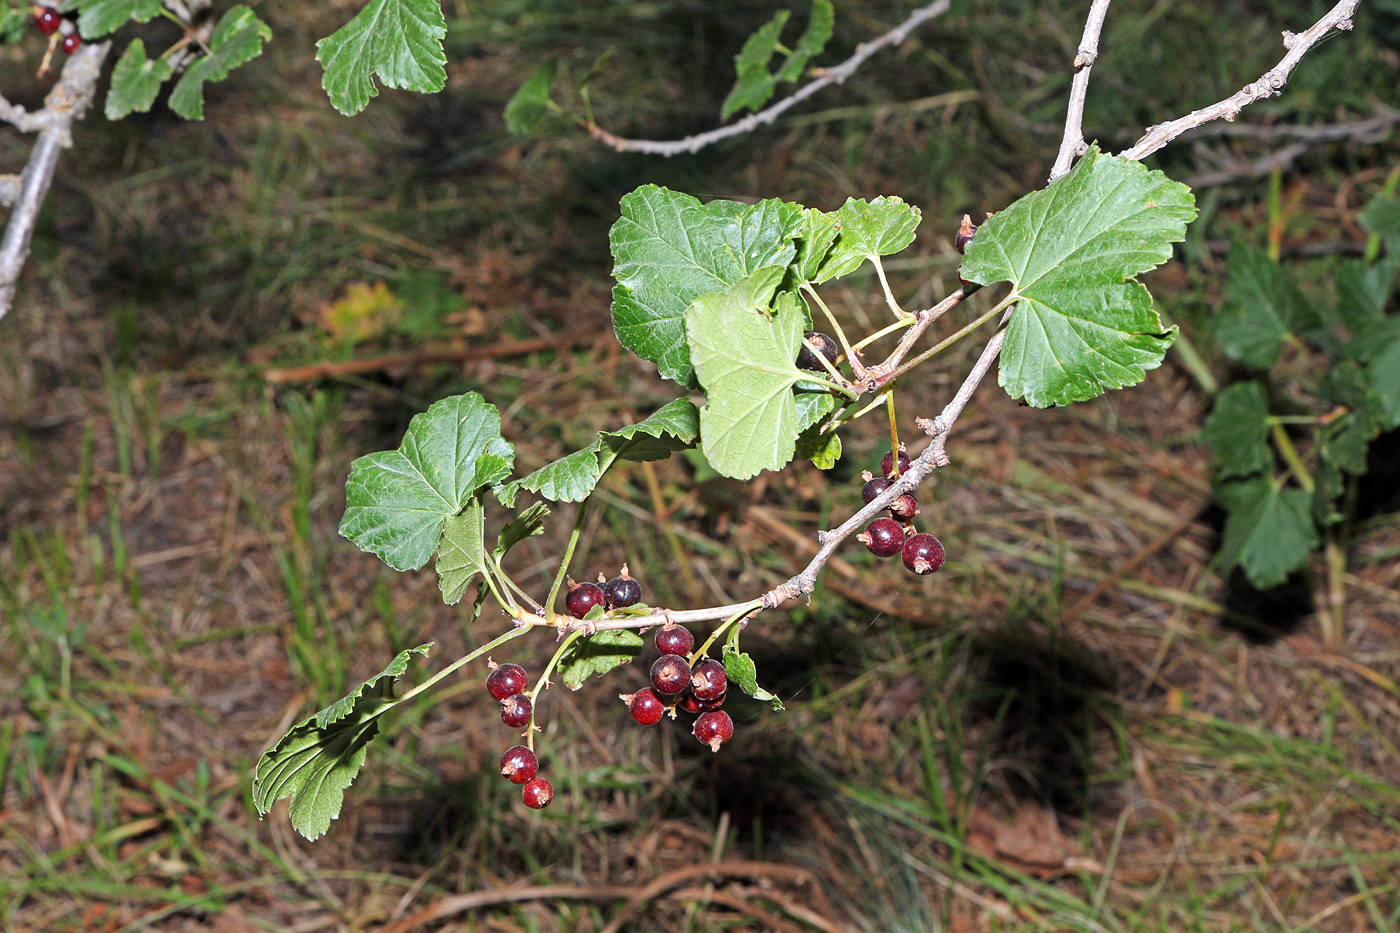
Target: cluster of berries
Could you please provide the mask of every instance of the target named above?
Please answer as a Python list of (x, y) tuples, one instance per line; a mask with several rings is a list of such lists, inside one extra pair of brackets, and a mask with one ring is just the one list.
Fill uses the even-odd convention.
[(565, 599), (565, 610), (571, 616), (582, 619), (596, 606), (602, 606), (608, 611), (629, 607), (639, 603), (642, 597), (642, 589), (639, 583), (629, 575), (628, 566), (624, 564), (619, 575), (608, 580), (600, 572), (597, 583), (576, 583), (571, 578), (567, 581), (570, 587)]
[[(945, 563), (945, 550), (936, 537), (927, 533), (917, 533), (912, 523), (918, 512), (917, 502), (911, 494), (904, 494), (893, 500), (887, 508), (893, 517), (875, 519), (856, 537), (876, 556), (887, 558), (900, 553), (906, 567), (912, 572), (921, 575), (936, 572)], [(868, 470), (863, 472), (862, 500), (868, 505), (888, 489), (892, 481), (909, 469), (911, 461), (901, 444), (896, 460), (891, 451), (885, 454), (881, 465), (884, 476), (875, 478)]]
[[(502, 704), (502, 722), (513, 728), (527, 728), (532, 720), (532, 702), (525, 692), (528, 686), (528, 677), (523, 667), (512, 663), (498, 665), (492, 662), (486, 685), (490, 694)], [(539, 765), (536, 754), (527, 745), (515, 745), (505, 751), (500, 760), (500, 773), (513, 784), (523, 785), (522, 796), (525, 804), (534, 809), (542, 809), (550, 803), (553, 797), (553, 786), (545, 779), (537, 776)]]
[(720, 709), (726, 699), (728, 682), (724, 665), (711, 658), (700, 659), (692, 665), (685, 657), (694, 649), (694, 638), (690, 630), (673, 623), (667, 623), (655, 634), (655, 644), (660, 656), (650, 670), (651, 686), (632, 694), (621, 694), (620, 699), (627, 704), (632, 718), (641, 725), (656, 725), (667, 711), (674, 720), (677, 708), (697, 715), (692, 732), (698, 740), (715, 751), (733, 736), (734, 724), (729, 714)]
[(52, 35), (61, 30), (59, 45), (64, 53), (69, 54), (75, 53), (82, 44), (76, 26), (77, 12), (60, 13), (57, 9), (46, 6), (36, 6), (34, 12), (35, 27), (44, 35)]

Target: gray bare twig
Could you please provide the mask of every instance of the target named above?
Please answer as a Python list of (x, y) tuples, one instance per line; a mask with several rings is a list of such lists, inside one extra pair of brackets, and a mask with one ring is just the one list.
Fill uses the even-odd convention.
[(1100, 36), (1110, 0), (1093, 0), (1073, 65), (1076, 69), (1072, 83), (1063, 138), (1056, 160), (1049, 176), (1051, 182), (1068, 173), (1074, 158), (1088, 150), (1087, 143), (1084, 137), (1082, 122), (1090, 74), (1094, 62), (1097, 57)]

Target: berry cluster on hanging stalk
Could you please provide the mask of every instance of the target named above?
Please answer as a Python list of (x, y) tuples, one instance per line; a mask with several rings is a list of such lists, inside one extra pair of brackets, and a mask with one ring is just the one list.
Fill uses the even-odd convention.
[[(645, 688), (619, 694), (633, 721), (649, 727), (685, 712), (696, 740), (716, 751), (734, 735), (735, 721), (723, 707), (732, 689), (781, 709), (779, 698), (759, 686), (755, 664), (739, 643), (752, 619), (812, 593), (823, 567), (849, 538), (923, 576), (944, 568), (944, 544), (918, 527), (915, 491), (932, 471), (946, 465), (949, 434), (983, 378), (999, 360), (999, 385), (1034, 407), (1068, 404), (1140, 382), (1171, 345), (1176, 328), (1163, 326), (1137, 276), (1166, 260), (1195, 212), (1190, 190), (1139, 164), (1091, 149), (1067, 176), (1007, 207), (976, 228), (966, 218), (952, 240), (965, 253), (958, 275), (967, 284), (933, 307), (910, 312), (898, 302), (881, 260), (912, 245), (921, 212), (898, 198), (852, 199), (832, 213), (779, 200), (708, 202), (649, 184), (626, 196), (610, 238), (615, 261), (612, 318), (618, 339), (684, 392), (637, 424), (598, 432), (588, 444), (522, 477), (512, 478), (516, 448), (501, 436), (498, 409), (474, 392), (443, 399), (412, 419), (400, 448), (362, 456), (351, 468), (341, 533), (400, 572), (433, 564), (443, 601), (454, 606), (474, 590), (468, 613), (474, 622), (491, 599), (510, 622), (501, 634), (395, 698), (392, 683), (429, 644), (406, 651), (358, 689), (290, 730), (256, 765), (253, 792), (260, 813), (287, 796), (292, 826), (313, 839), (330, 827), (387, 711), (515, 639), (544, 630), (558, 645), (531, 689), (519, 667), (501, 663), (486, 678), (508, 727), (524, 729), (524, 743), (506, 750), (500, 771), (520, 786), (527, 806), (542, 807), (553, 797), (534, 752), (542, 692), (554, 677), (572, 690), (638, 658), (650, 629), (656, 653)], [(861, 507), (835, 527), (815, 532), (817, 553), (787, 581), (737, 604), (707, 607), (650, 607), (626, 567), (612, 579), (578, 583), (568, 573), (598, 483), (618, 463), (654, 461), (695, 446), (716, 472), (741, 481), (802, 459), (829, 470), (842, 455), (842, 435), (856, 419), (885, 415), (890, 438), (878, 476), (865, 473)], [(981, 353), (942, 412), (913, 421), (927, 441), (918, 451), (897, 432), (895, 388), (950, 347), (985, 327), (992, 331)], [(552, 505), (579, 504), (546, 595), (513, 578), (505, 560), (515, 545), (542, 532)], [(823, 298), (820, 287), (869, 265), (879, 285), (869, 300), (888, 309), (888, 323), (854, 340)], [(928, 347), (919, 344), (951, 311), (971, 308)], [(1008, 285), (994, 300), (969, 294), (995, 282)], [(499, 529), (488, 543), (487, 516)]]

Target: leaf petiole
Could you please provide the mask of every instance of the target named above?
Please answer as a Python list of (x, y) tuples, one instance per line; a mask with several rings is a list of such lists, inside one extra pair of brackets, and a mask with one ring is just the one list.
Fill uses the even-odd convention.
[(557, 614), (554, 608), (556, 604), (558, 595), (564, 581), (587, 514), (590, 498), (585, 498), (580, 504), (572, 532), (555, 578), (552, 584), (545, 606), (545, 617), (548, 623), (552, 625), (556, 624)]
[(749, 614), (763, 607), (764, 603), (763, 598), (758, 598), (742, 605), (739, 610), (730, 616), (718, 626), (714, 630), (706, 640), (690, 655), (689, 662), (692, 666), (700, 659), (705, 657), (712, 644), (725, 632)]
[(893, 374), (883, 379), (887, 382), (892, 382), (897, 378), (927, 359), (941, 352), (972, 332), (989, 320), (999, 314), (1021, 297), (1014, 292), (992, 308), (959, 330), (931, 348), (900, 366)]

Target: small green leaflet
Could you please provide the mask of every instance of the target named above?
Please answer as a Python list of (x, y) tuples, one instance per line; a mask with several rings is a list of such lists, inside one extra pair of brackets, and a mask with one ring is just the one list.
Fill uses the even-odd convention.
[[(779, 470), (793, 458), (799, 429), (793, 386), (810, 377), (794, 364), (802, 338), (804, 320), (801, 308), (793, 293), (783, 292), (774, 303), (773, 296), (785, 273), (785, 268), (773, 267), (755, 272), (725, 291), (698, 298), (685, 312), (686, 330), (695, 367), (708, 399), (700, 415), (702, 449), (711, 465), (723, 475), (746, 480), (762, 470)], [(766, 311), (772, 304), (777, 310), (771, 318)]]
[(1400, 199), (1380, 193), (1376, 195), (1360, 213), (1359, 220), (1371, 233), (1378, 236), (1391, 238), (1400, 237)]
[(544, 519), (550, 513), (550, 509), (543, 503), (537, 502), (529, 507), (515, 519), (507, 523), (498, 535), (498, 539), (493, 555), (497, 561), (516, 545), (527, 538), (542, 534)]
[(526, 134), (533, 132), (549, 111), (550, 92), (555, 82), (558, 70), (558, 60), (551, 58), (539, 66), (508, 101), (503, 115), (508, 129), (511, 133)]
[(479, 498), (472, 498), (460, 514), (449, 516), (445, 519), (437, 550), (435, 569), (439, 579), (439, 586), (445, 605), (455, 605), (461, 599), (469, 583), (478, 575), (484, 576), (490, 572), (485, 551), (484, 536), (484, 510)]
[(378, 731), (378, 717), (398, 703), (393, 697), (393, 681), (405, 672), (411, 655), (427, 656), (432, 643), (401, 651), (384, 669), (347, 695), (294, 727), (260, 758), (255, 768), (252, 792), (260, 817), (267, 814), (279, 798), (290, 797), (289, 815), (294, 828), (310, 841), (325, 833), (342, 808), (344, 790), (352, 784), (365, 760), (368, 743)]
[(798, 437), (795, 456), (809, 460), (820, 469), (827, 470), (834, 468), (842, 453), (842, 445), (839, 437), (833, 429), (820, 430), (816, 426), (803, 431)]
[(1169, 259), (1173, 242), (1183, 239), (1186, 224), (1196, 215), (1191, 190), (1136, 162), (1102, 154), (1095, 145), (1066, 176), (1044, 189), (1027, 195), (982, 224), (961, 265), (962, 278), (982, 284), (1009, 280), (1019, 301), (1008, 326), (1000, 364), (1000, 384), (1012, 395), (1040, 408), (1090, 399), (1109, 389), (1134, 385), (1159, 365), (1177, 330), (1163, 327), (1146, 289), (1132, 277)]
[(339, 531), (362, 549), (374, 553), (396, 570), (418, 569), (428, 562), (439, 542), (445, 518), (458, 514), (484, 487), (493, 485), (509, 474), (514, 455), (513, 446), (501, 438), (499, 412), (475, 392), (443, 399), (412, 419), (399, 449), (370, 454), (354, 461), (347, 483), (347, 507)]
[[(728, 680), (739, 685), (743, 692), (757, 700), (771, 702), (774, 711), (782, 711), (784, 707), (779, 697), (758, 686), (756, 678), (756, 666), (748, 654), (738, 651), (737, 640), (731, 637), (730, 641), (725, 644), (722, 650), (723, 661)], [(736, 627), (732, 631), (736, 634), (740, 630)]]
[(794, 233), (797, 244), (797, 254), (792, 266), (801, 282), (815, 282), (822, 264), (840, 232), (840, 224), (835, 215), (813, 208), (804, 208)]
[(573, 642), (560, 660), (558, 669), (561, 680), (571, 690), (578, 690), (589, 677), (606, 673), (621, 665), (629, 662), (638, 654), (643, 644), (643, 637), (634, 630), (621, 629), (603, 631), (581, 637)]
[(697, 297), (725, 290), (745, 276), (764, 267), (789, 265), (797, 251), (792, 242), (803, 211), (802, 206), (768, 199), (751, 205), (727, 199), (702, 203), (695, 197), (647, 184), (626, 195), (621, 202), (621, 217), (610, 230), (610, 243), (615, 262), (612, 313), (615, 332), (620, 343), (644, 359), (656, 363), (662, 376), (691, 388), (697, 387), (688, 351), (684, 323), (685, 310)]
[(333, 34), (317, 43), (317, 58), (324, 67), (323, 85), (333, 106), (342, 114), (351, 115), (360, 112), (379, 91), (373, 79), (376, 74), (385, 86), (427, 93), (440, 91), (445, 86), (446, 76), (443, 40), (446, 35), (446, 23), (439, 0), (370, 0), (360, 13)]
[(814, 0), (807, 27), (776, 73), (770, 72), (768, 64), (774, 53), (780, 50), (780, 34), (790, 15), (790, 11), (782, 10), (749, 37), (739, 54), (735, 56), (736, 82), (722, 106), (721, 119), (725, 120), (743, 108), (758, 111), (772, 95), (778, 83), (798, 81), (809, 60), (821, 52), (831, 36), (834, 24), (834, 9), (829, 0)]
[(1213, 410), (1201, 430), (1201, 439), (1211, 447), (1217, 465), (1218, 475), (1224, 478), (1243, 476), (1264, 472), (1272, 467), (1273, 457), (1269, 444), (1268, 402), (1263, 385), (1253, 380), (1233, 384), (1217, 396)]
[(58, 8), (65, 12), (81, 7), (78, 20), (78, 30), (82, 39), (92, 41), (107, 35), (131, 20), (147, 22), (161, 14), (162, 5), (161, 0), (76, 0), (65, 0)]
[(1367, 472), (1367, 454), (1370, 443), (1381, 431), (1385, 412), (1383, 400), (1372, 387), (1366, 373), (1354, 362), (1337, 362), (1324, 374), (1319, 390), (1324, 397), (1346, 409), (1343, 413), (1334, 415), (1327, 423), (1319, 426), (1318, 437), (1321, 456), (1342, 470), (1358, 476)]
[(1394, 290), (1397, 276), (1400, 272), (1400, 255), (1389, 255), (1372, 264), (1360, 259), (1347, 260), (1340, 265), (1333, 279), (1337, 297), (1336, 314), (1345, 327), (1354, 334), (1359, 334), (1382, 320)]
[(105, 102), (104, 113), (109, 120), (118, 120), (133, 112), (148, 113), (156, 98), (162, 84), (173, 75), (173, 66), (165, 58), (147, 59), (143, 41), (139, 37), (131, 42), (113, 69), (110, 86)]
[(1267, 368), (1276, 363), (1283, 345), (1303, 323), (1302, 307), (1304, 300), (1288, 271), (1255, 247), (1236, 240), (1231, 246), (1226, 265), (1225, 310), (1215, 324), (1215, 335), (1225, 353), (1231, 357), (1255, 368)]
[(868, 201), (851, 198), (834, 214), (841, 230), (833, 247), (821, 265), (815, 281), (821, 283), (853, 272), (867, 260), (877, 261), (878, 257), (900, 252), (912, 243), (921, 217), (920, 210), (897, 197), (881, 197)]
[(1266, 589), (1282, 584), (1289, 574), (1305, 565), (1312, 551), (1318, 544), (1318, 535), (1312, 517), (1312, 495), (1298, 488), (1284, 488), (1271, 477), (1257, 476), (1247, 479), (1223, 483), (1217, 489), (1217, 497), (1229, 512), (1219, 552), (1221, 571), (1240, 565), (1255, 587)]
[(699, 431), (699, 413), (694, 403), (686, 399), (675, 399), (643, 421), (612, 431), (600, 432), (592, 444), (548, 464), (525, 477), (499, 489), (498, 494), (504, 504), (512, 505), (519, 488), (531, 490), (552, 501), (577, 502), (587, 498), (610, 466), (619, 459), (637, 462), (665, 459), (673, 452), (693, 446)]
[(272, 30), (246, 6), (237, 5), (228, 9), (215, 28), (209, 40), (210, 54), (198, 59), (187, 68), (171, 93), (169, 105), (174, 112), (187, 119), (198, 120), (203, 118), (203, 87), (206, 82), (224, 80), (231, 71), (261, 54), (263, 43), (272, 37)]
[(829, 0), (814, 0), (807, 27), (799, 38), (798, 43), (779, 70), (776, 76), (777, 82), (795, 82), (800, 78), (808, 62), (822, 52), (831, 37), (834, 27), (834, 7)]

